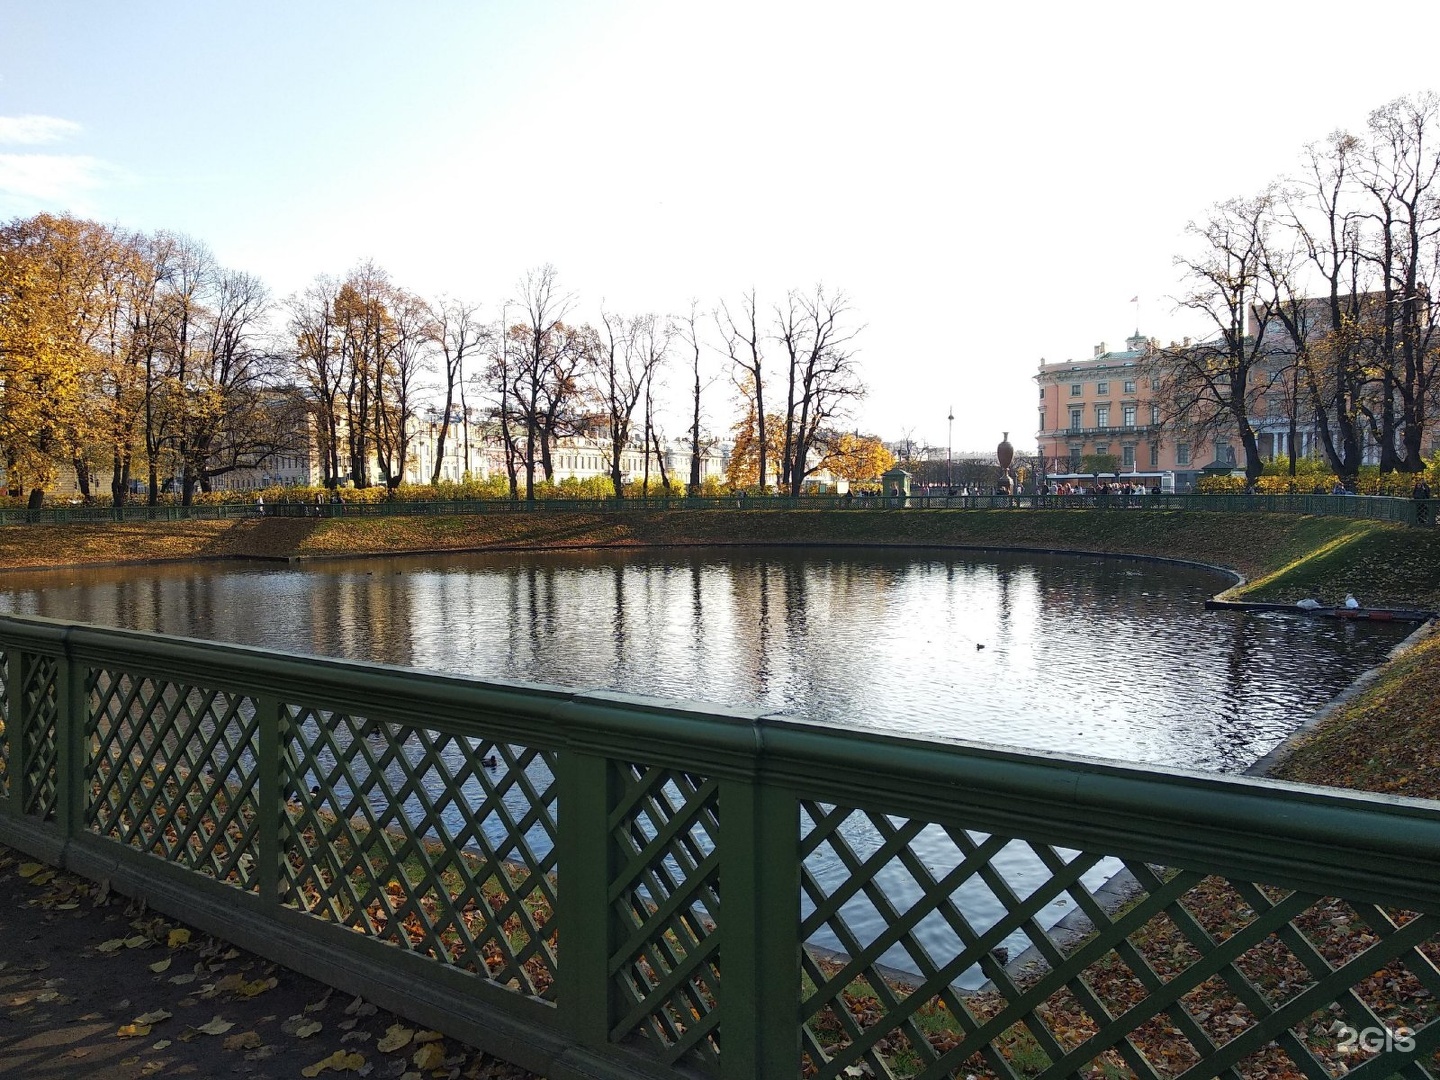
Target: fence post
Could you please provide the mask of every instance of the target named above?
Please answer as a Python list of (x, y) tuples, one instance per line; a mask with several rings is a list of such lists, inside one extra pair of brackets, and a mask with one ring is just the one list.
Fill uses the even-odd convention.
[[(281, 704), (275, 695), (263, 694), (255, 696), (254, 706), (258, 720), (257, 727), (256, 764), (258, 776), (260, 818), (257, 835), (256, 868), (258, 892), (263, 904), (269, 907), (280, 904), (280, 865), (286, 856), (280, 823), (291, 794), (299, 794), (294, 787), (299, 783), (287, 754), (282, 756), (281, 746), (287, 737), (287, 727), (280, 716)], [(286, 766), (282, 772), (282, 759)]]
[(794, 795), (756, 779), (722, 781), (719, 793), (721, 868), (721, 967), (725, 976), (722, 996), (720, 1074), (723, 1080), (754, 1080), (799, 1074), (801, 1055), (800, 1024), (801, 975), (799, 929), (799, 803)]
[(56, 695), (55, 722), (55, 791), (56, 822), (62, 838), (68, 841), (83, 828), (84, 807), (88, 703), (82, 676), (83, 666), (73, 660), (69, 641), (70, 629), (65, 628), (62, 643), (56, 655), (55, 691)]
[(557, 987), (558, 1020), (562, 1028), (581, 1045), (600, 1050), (608, 1046), (617, 1011), (617, 992), (608, 972), (615, 936), (615, 919), (608, 898), (614, 876), (615, 846), (609, 834), (609, 817), (617, 799), (615, 775), (607, 758), (566, 748), (557, 755), (558, 816), (557, 823), (557, 863), (559, 878), (556, 902), (558, 926)]

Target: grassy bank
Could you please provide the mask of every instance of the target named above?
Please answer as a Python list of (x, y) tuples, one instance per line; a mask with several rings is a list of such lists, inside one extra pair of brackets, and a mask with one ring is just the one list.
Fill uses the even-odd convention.
[(1268, 575), (1329, 544), (1347, 548), (1361, 536), (1404, 545), (1420, 534), (1396, 526), (1297, 515), (1065, 510), (1045, 511), (705, 511), (607, 514), (540, 512), (475, 516), (230, 520), (48, 526), (24, 525), (0, 528), (0, 567), (62, 565), (169, 558), (330, 556), (440, 550), (694, 544), (854, 543), (1051, 548), (1178, 557), (1232, 567), (1252, 579)]
[(1440, 634), (1431, 634), (1427, 639), (1387, 666), (1374, 684), (1337, 711), (1312, 732), (1299, 739), (1291, 756), (1270, 771), (1270, 776), (1295, 781), (1433, 799), (1440, 798)]

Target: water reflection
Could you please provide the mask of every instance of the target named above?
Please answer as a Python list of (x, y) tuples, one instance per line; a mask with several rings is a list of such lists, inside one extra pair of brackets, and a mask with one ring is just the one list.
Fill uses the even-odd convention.
[[(1101, 558), (787, 549), (783, 550), (519, 554), (382, 559), (300, 569), (267, 565), (122, 568), (5, 577), (0, 610), (492, 677), (531, 680), (775, 709), (848, 725), (1009, 744), (1175, 767), (1237, 772), (1269, 749), (1401, 638), (1406, 628), (1203, 611), (1203, 603), (1224, 581), (1200, 570)], [(1028, 846), (974, 833), (957, 836), (932, 824), (911, 845), (934, 879), (951, 874), (974, 843), (996, 847), (992, 864), (1019, 896), (1029, 896), (1050, 874)], [(983, 933), (1005, 914), (1005, 906), (978, 877), (953, 891), (976, 932)], [(850, 929), (863, 946), (885, 931), (888, 920), (862, 895), (842, 908)], [(482, 846), (506, 842), (503, 821), (466, 822), (451, 803), (446, 827)], [(854, 855), (866, 859), (884, 843), (873, 821), (857, 813), (840, 828)], [(920, 895), (910, 872), (894, 860), (875, 879), (901, 910)], [(938, 914), (921, 921), (914, 933), (934, 955), (953, 955), (960, 942)], [(844, 861), (824, 845), (805, 861), (824, 889), (848, 874)], [(1093, 888), (1116, 869), (1114, 859), (1075, 864)], [(521, 764), (538, 790), (549, 790), (549, 765), (529, 758)], [(464, 754), (495, 750), (454, 745), (446, 750), (452, 776), (461, 774)], [(506, 795), (504, 811), (519, 821), (529, 809), (517, 787)], [(1063, 896), (1047, 903), (1035, 917), (1047, 926), (1066, 911)], [(915, 962), (899, 944), (885, 953), (884, 963), (913, 970)], [(549, 834), (535, 825), (526, 840), (537, 855), (549, 853)], [(327, 780), (319, 798), (345, 800), (345, 792)], [(836, 949), (836, 936), (821, 928), (809, 940)], [(464, 794), (474, 806), (482, 791), (472, 777)], [(1013, 951), (1027, 945), (1018, 931), (1004, 942)], [(977, 969), (957, 979), (974, 986)]]
[(757, 549), (744, 551), (608, 552), (393, 558), (296, 568), (249, 564), (109, 569), (6, 577), (0, 609), (490, 677), (525, 679), (775, 709), (851, 725), (999, 743), (1186, 768), (1237, 772), (1266, 751), (1403, 637), (1406, 628), (1203, 611), (1203, 602), (1223, 581), (1203, 570), (1091, 557)]

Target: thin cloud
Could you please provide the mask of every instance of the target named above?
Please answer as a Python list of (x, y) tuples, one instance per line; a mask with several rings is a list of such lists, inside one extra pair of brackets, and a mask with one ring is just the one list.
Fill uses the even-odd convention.
[(41, 145), (64, 141), (80, 133), (81, 127), (78, 123), (55, 117), (40, 115), (0, 116), (0, 144), (23, 145)]
[(116, 177), (116, 169), (101, 160), (82, 155), (0, 154), (0, 200), (66, 205), (86, 193), (104, 186)]

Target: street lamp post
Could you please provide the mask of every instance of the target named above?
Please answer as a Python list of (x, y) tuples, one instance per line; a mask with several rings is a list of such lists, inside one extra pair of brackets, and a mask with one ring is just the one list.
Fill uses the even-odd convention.
[(953, 493), (953, 467), (952, 463), (953, 441), (953, 407), (951, 405), (947, 419), (948, 423), (947, 430), (947, 495)]

